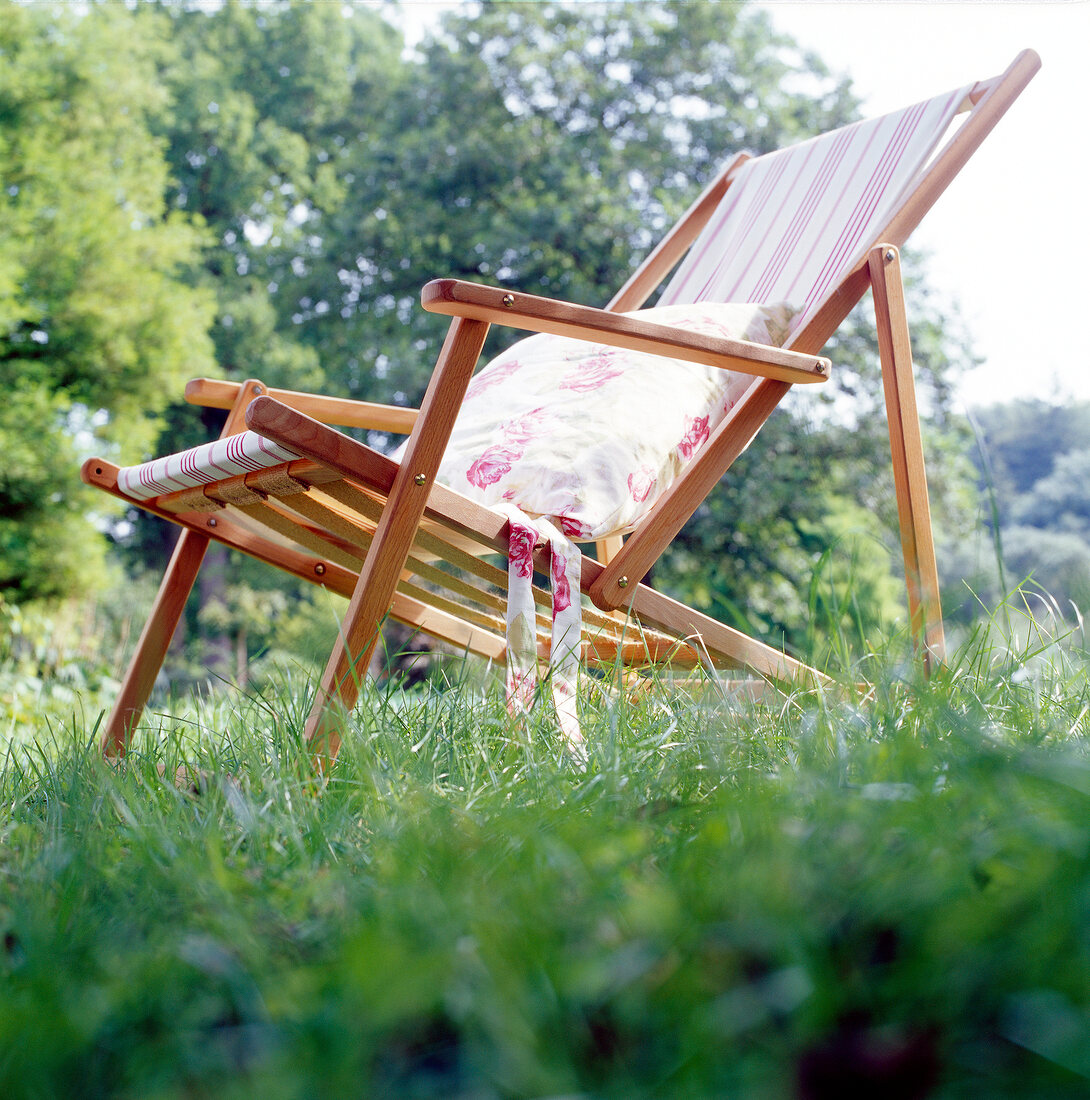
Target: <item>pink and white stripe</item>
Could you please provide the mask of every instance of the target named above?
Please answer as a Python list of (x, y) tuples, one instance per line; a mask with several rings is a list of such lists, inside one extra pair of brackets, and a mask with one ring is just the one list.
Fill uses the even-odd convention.
[(133, 499), (146, 500), (170, 493), (214, 483), (230, 477), (261, 470), (298, 459), (300, 455), (253, 432), (246, 431), (168, 456), (141, 464), (122, 468), (118, 474), (118, 488)]
[(863, 253), (874, 244), (902, 198), (915, 182), (966, 96), (967, 87), (874, 119), (854, 124), (788, 148), (746, 162), (661, 297), (660, 304), (703, 301), (752, 302), (787, 301), (802, 307), (792, 327), (797, 330), (816, 312)]

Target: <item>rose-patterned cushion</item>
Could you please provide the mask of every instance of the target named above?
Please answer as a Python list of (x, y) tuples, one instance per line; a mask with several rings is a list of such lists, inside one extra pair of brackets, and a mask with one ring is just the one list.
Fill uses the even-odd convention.
[[(643, 518), (753, 381), (751, 376), (665, 357), (539, 333), (521, 341), (486, 366), (471, 382), (441, 465), (439, 479), (455, 489), (507, 515), (510, 525), (507, 632), (507, 695), (509, 708), (515, 715), (526, 712), (538, 688), (531, 556), (536, 543), (550, 546), (553, 611), (549, 685), (565, 746), (577, 761), (586, 761), (586, 752), (577, 713), (576, 687), (581, 640), (580, 553), (573, 540), (597, 539), (628, 529)], [(778, 346), (786, 342), (796, 310), (787, 305), (701, 303), (645, 309), (630, 315), (700, 333)]]
[[(540, 333), (520, 341), (481, 370), (472, 381), (438, 474), (441, 481), (486, 505), (514, 505), (527, 515), (551, 517), (572, 539), (595, 539), (633, 527), (648, 511), (751, 383), (751, 376), (678, 360)], [(787, 305), (702, 303), (644, 309), (630, 315), (700, 333), (778, 346), (786, 341), (795, 311)]]

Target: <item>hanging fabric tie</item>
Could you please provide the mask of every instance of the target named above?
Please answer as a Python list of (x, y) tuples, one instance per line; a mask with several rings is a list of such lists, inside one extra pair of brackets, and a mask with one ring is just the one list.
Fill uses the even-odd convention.
[(552, 596), (552, 628), (547, 677), (565, 747), (580, 764), (586, 761), (586, 751), (577, 711), (577, 693), (582, 621), (580, 598), (581, 551), (556, 525), (543, 517), (532, 518), (508, 503), (496, 508), (508, 517), (510, 529), (508, 562), (507, 651), (507, 707), (513, 717), (528, 717), (537, 689), (538, 677), (535, 605), (533, 591), (533, 552), (538, 545), (550, 546), (550, 576)]

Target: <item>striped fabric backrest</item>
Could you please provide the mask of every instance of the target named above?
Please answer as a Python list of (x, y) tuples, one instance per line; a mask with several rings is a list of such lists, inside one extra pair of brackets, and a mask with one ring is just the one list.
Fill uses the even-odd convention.
[(701, 301), (758, 302), (787, 301), (803, 308), (791, 327), (800, 330), (866, 250), (875, 245), (903, 197), (911, 189), (969, 91), (969, 86), (878, 118), (860, 122), (744, 163), (720, 204), (662, 294), (660, 304)]

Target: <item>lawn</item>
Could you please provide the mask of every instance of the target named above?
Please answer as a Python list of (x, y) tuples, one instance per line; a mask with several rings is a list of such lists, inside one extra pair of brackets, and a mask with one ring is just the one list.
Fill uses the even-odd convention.
[(884, 1097), (1067, 1097), (1090, 1095), (1090, 776), (1087, 662), (1077, 646), (1047, 643), (1012, 654), (982, 631), (929, 684), (889, 653), (856, 670), (878, 684), (864, 700), (847, 691), (734, 704), (714, 692), (596, 690), (583, 701), (591, 758), (584, 772), (564, 761), (550, 726), (514, 731), (496, 692), (442, 681), (411, 692), (368, 687), (339, 762), (323, 785), (298, 740), (306, 692), (288, 676), (261, 696), (222, 697), (184, 721), (158, 716), (118, 767), (97, 756), (93, 718), (41, 724), (36, 743), (11, 746), (0, 773), (0, 1096), (15, 1097)]

